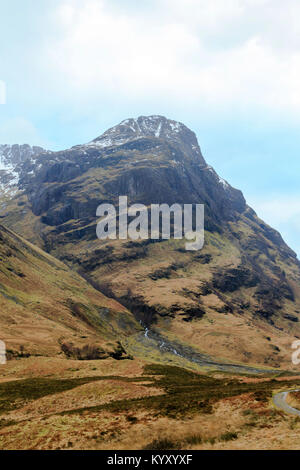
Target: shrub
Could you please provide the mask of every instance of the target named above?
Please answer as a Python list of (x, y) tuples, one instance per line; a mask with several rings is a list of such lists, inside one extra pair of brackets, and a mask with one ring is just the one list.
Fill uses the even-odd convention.
[(201, 435), (197, 434), (193, 434), (193, 435), (188, 436), (185, 440), (186, 443), (192, 445), (196, 445), (201, 444), (203, 440)]
[(129, 414), (126, 418), (128, 422), (129, 422), (133, 424), (137, 423), (138, 421), (138, 419), (134, 416), (130, 415)]
[(165, 438), (159, 438), (154, 440), (142, 449), (143, 450), (156, 450), (160, 451), (161, 450), (177, 450), (181, 448), (181, 446), (180, 442), (169, 440), (171, 439)]
[(220, 440), (223, 441), (229, 441), (234, 440), (238, 438), (238, 434), (235, 432), (227, 432), (225, 433), (220, 436)]
[(86, 345), (81, 348), (74, 346), (73, 343), (63, 343), (61, 346), (62, 351), (66, 356), (70, 358), (74, 358), (78, 360), (89, 360), (104, 359), (108, 357), (108, 354), (101, 348), (97, 346), (91, 345)]

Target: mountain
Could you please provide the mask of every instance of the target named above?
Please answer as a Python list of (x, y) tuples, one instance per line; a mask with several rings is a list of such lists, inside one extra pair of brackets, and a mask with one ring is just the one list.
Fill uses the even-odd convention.
[(4, 196), (13, 196), (17, 190), (23, 166), (22, 165), (26, 162), (34, 163), (36, 156), (43, 152), (47, 152), (46, 150), (40, 147), (36, 146), (31, 147), (29, 144), (19, 145), (17, 144), (13, 145), (0, 145), (0, 199)]
[(5, 341), (9, 358), (36, 355), (51, 356), (64, 353), (79, 358), (93, 357), (124, 356), (125, 353), (118, 342), (128, 335), (137, 332), (140, 328), (131, 314), (122, 306), (115, 301), (107, 298), (89, 284), (82, 278), (62, 263), (4, 227), (0, 225), (0, 339)]
[[(127, 307), (146, 330), (126, 339), (126, 346), (133, 354), (168, 361), (174, 354), (190, 362), (198, 362), (206, 355), (222, 360), (276, 367), (291, 367), (291, 342), (300, 336), (300, 265), (295, 254), (285, 243), (279, 233), (263, 222), (247, 204), (242, 193), (220, 177), (204, 159), (195, 134), (183, 124), (160, 116), (142, 116), (137, 119), (127, 119), (90, 142), (61, 152), (42, 152), (34, 159), (21, 165), (19, 192), (0, 213), (5, 224), (81, 273), (100, 290)], [(117, 205), (119, 195), (127, 195), (130, 203), (142, 203), (148, 205), (156, 203), (178, 204), (199, 203), (205, 204), (205, 247), (199, 252), (186, 252), (184, 240), (117, 240), (101, 241), (96, 238), (96, 209), (103, 201)]]

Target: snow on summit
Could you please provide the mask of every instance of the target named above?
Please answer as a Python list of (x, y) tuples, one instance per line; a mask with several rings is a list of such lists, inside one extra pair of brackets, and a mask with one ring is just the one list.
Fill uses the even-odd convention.
[(148, 117), (142, 116), (136, 119), (134, 118), (127, 119), (123, 121), (118, 125), (113, 127), (91, 142), (91, 144), (96, 144), (100, 146), (117, 145), (115, 141), (119, 141), (122, 143), (133, 139), (142, 137), (153, 136), (158, 138), (163, 137), (171, 137), (172, 133), (179, 132), (180, 128), (185, 128), (183, 124), (173, 121), (171, 121), (161, 116), (150, 116)]

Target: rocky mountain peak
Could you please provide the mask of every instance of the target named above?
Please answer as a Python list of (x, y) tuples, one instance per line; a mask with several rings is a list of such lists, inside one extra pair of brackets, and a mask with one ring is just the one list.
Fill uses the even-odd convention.
[(155, 138), (168, 141), (170, 143), (179, 144), (184, 146), (186, 151), (192, 152), (194, 156), (200, 158), (204, 162), (196, 136), (190, 129), (180, 122), (168, 119), (166, 117), (158, 115), (141, 116), (136, 119), (132, 118), (124, 120), (119, 124), (111, 128), (88, 144), (90, 146), (95, 146), (104, 149), (108, 147), (124, 145), (129, 142), (145, 138)]
[(31, 146), (27, 144), (20, 145), (16, 144), (12, 145), (4, 144), (0, 146), (0, 194), (3, 193), (9, 192), (18, 185), (21, 171), (21, 165), (27, 161), (31, 161), (34, 162), (37, 156), (43, 152), (47, 152), (41, 147), (37, 146)]
[(16, 165), (23, 162), (27, 159), (32, 157), (46, 150), (41, 147), (37, 146), (31, 146), (27, 144), (20, 145), (16, 144), (12, 145), (4, 144), (0, 146), (0, 160), (3, 164), (10, 165)]

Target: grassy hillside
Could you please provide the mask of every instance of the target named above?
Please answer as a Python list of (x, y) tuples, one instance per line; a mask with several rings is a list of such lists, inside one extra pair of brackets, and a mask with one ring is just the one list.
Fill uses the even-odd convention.
[(32, 355), (52, 355), (65, 353), (70, 356), (93, 355), (99, 357), (105, 357), (109, 354), (124, 355), (116, 342), (139, 330), (139, 326), (127, 309), (115, 301), (107, 298), (92, 287), (82, 278), (62, 263), (4, 227), (0, 226), (0, 337), (6, 344), (9, 357)]

